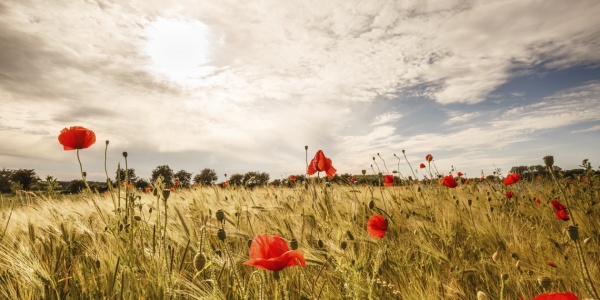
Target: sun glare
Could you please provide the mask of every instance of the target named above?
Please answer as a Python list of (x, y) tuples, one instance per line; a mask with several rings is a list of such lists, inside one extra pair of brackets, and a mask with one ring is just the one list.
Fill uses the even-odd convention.
[(166, 76), (171, 80), (181, 84), (187, 85), (191, 84), (200, 76), (207, 71), (202, 69), (208, 63), (210, 52), (209, 29), (206, 25), (201, 22), (194, 20), (171, 20), (159, 19), (151, 24), (146, 32), (147, 42), (144, 51), (149, 57), (151, 61), (151, 69), (157, 73)]

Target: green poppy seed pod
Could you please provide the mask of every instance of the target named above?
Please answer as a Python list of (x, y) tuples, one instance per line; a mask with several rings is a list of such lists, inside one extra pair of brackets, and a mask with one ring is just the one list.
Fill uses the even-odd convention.
[(551, 279), (548, 277), (538, 277), (537, 280), (539, 285), (545, 290), (550, 288), (551, 283)]
[(123, 230), (123, 224), (119, 224), (119, 232)]
[(155, 187), (152, 192), (154, 194), (152, 195), (156, 197), (158, 195), (158, 191)]
[(502, 273), (500, 277), (501, 277), (502, 281), (506, 281), (509, 277), (510, 276), (506, 273)]
[(280, 278), (279, 273), (278, 271), (274, 271), (273, 273), (273, 277), (275, 280), (279, 280)]
[(139, 221), (143, 220), (142, 219), (141, 216), (137, 215), (135, 215), (134, 218), (134, 220)]
[(126, 158), (127, 158), (128, 154), (126, 151), (122, 153), (123, 157)]
[(105, 143), (107, 146), (109, 144), (109, 140), (106, 140)]
[(346, 236), (347, 234), (349, 240), (354, 240), (354, 237), (352, 233), (350, 233), (352, 232), (348, 230), (346, 233)]
[(362, 175), (366, 175), (366, 170), (362, 170), (361, 173), (362, 171)]
[(345, 250), (347, 247), (347, 243), (346, 241), (342, 241), (340, 244), (341, 249)]
[(251, 239), (250, 238), (247, 242), (248, 249), (249, 248), (250, 248), (252, 244), (253, 240)]
[(220, 209), (216, 212), (216, 217), (219, 222), (223, 222), (225, 218), (224, 210)]
[(153, 209), (153, 207), (150, 207), (149, 209), (149, 213), (152, 213)]
[(373, 200), (370, 200), (370, 202), (368, 204), (369, 209), (373, 209), (375, 206), (375, 204)]
[(318, 247), (320, 248), (323, 248), (324, 246), (324, 242), (320, 239), (319, 238), (317, 245), (318, 243)]
[(99, 269), (100, 269), (101, 265), (100, 259), (99, 261), (98, 258), (95, 262), (96, 268)]
[(202, 252), (198, 252), (194, 257), (194, 262), (193, 260), (195, 270), (198, 272), (204, 269), (204, 268), (206, 264), (207, 260), (205, 256)]
[(490, 202), (491, 202), (492, 198), (491, 197), (487, 197), (487, 201)]
[(82, 176), (85, 177), (87, 177), (87, 173), (84, 171), (83, 173), (82, 171)]
[(421, 187), (419, 186), (417, 190), (420, 194), (421, 191)]
[(569, 236), (569, 238), (574, 241), (575, 241), (579, 240), (579, 236), (578, 227), (574, 226), (570, 226), (567, 228), (567, 232)]
[(548, 155), (548, 156), (543, 157), (543, 160), (546, 166), (549, 167), (553, 167), (554, 161), (554, 160), (553, 156)]
[(290, 241), (290, 246), (291, 250), (295, 250), (298, 249), (298, 241), (294, 238), (293, 237)]
[(403, 148), (402, 153), (405, 153), (405, 150)]
[(219, 240), (224, 241), (226, 238), (226, 233), (224, 229), (219, 229), (217, 233), (217, 236)]
[(469, 207), (472, 206), (472, 200), (470, 199), (468, 199), (468, 205)]
[(170, 190), (168, 189), (163, 189), (162, 192), (163, 199), (166, 201), (169, 198), (170, 194)]

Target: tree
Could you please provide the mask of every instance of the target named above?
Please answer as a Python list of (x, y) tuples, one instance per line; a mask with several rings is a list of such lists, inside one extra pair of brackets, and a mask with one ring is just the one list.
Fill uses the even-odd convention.
[(249, 185), (263, 185), (268, 183), (270, 178), (270, 176), (268, 173), (262, 172), (251, 171), (244, 174), (243, 180), (244, 184)]
[(216, 181), (218, 178), (217, 174), (214, 169), (205, 168), (198, 174), (194, 177), (194, 182), (197, 183), (204, 185), (212, 185), (214, 181)]
[(14, 171), (10, 169), (3, 168), (0, 172), (0, 193), (10, 193), (11, 191), (12, 175)]
[(179, 181), (180, 185), (183, 187), (187, 187), (190, 185), (192, 177), (192, 174), (182, 169), (183, 170), (181, 170), (174, 174), (174, 178)]
[(233, 174), (229, 177), (229, 184), (234, 185), (238, 185), (238, 186), (243, 184), (244, 175), (237, 173)]
[(145, 190), (146, 188), (151, 186), (149, 182), (147, 180), (143, 179), (138, 179), (134, 184), (137, 190), (138, 189)]
[(69, 193), (73, 194), (78, 193), (87, 188), (84, 181), (82, 180), (72, 180), (66, 188), (66, 191)]
[(36, 183), (36, 182), (40, 181), (40, 179), (37, 175), (33, 169), (21, 169), (14, 171), (11, 177), (12, 182), (17, 182), (21, 184), (21, 185), (24, 190), (29, 190), (32, 183)]
[(167, 165), (161, 165), (157, 167), (152, 171), (151, 181), (155, 181), (161, 176), (163, 177), (163, 181), (166, 185), (170, 185), (171, 184), (173, 180), (174, 174), (173, 170)]
[(125, 182), (127, 176), (129, 180), (129, 182), (133, 182), (135, 183), (138, 179), (138, 178), (135, 173), (135, 169), (131, 168), (127, 169), (123, 169), (119, 168), (118, 170), (117, 168), (116, 174), (115, 181), (118, 181)]

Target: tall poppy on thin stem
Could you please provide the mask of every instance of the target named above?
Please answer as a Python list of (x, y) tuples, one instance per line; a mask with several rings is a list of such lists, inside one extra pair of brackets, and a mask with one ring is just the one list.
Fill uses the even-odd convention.
[(333, 167), (331, 159), (327, 158), (324, 154), (322, 150), (318, 150), (314, 157), (311, 161), (307, 169), (308, 175), (312, 175), (317, 172), (324, 171), (329, 178), (333, 178), (337, 170)]
[(91, 193), (91, 190), (85, 179), (85, 174), (83, 171), (82, 165), (79, 154), (79, 150), (87, 148), (93, 145), (96, 141), (96, 137), (94, 132), (86, 128), (79, 126), (73, 126), (69, 128), (64, 128), (61, 132), (58, 137), (58, 141), (63, 145), (64, 150), (77, 150), (77, 157), (80, 167), (80, 171), (87, 188)]
[(286, 240), (277, 235), (259, 234), (252, 242), (250, 246), (250, 259), (244, 262), (244, 265), (252, 266), (266, 270), (277, 272), (289, 267), (296, 266), (305, 266), (305, 258), (301, 251), (297, 250), (290, 250)]

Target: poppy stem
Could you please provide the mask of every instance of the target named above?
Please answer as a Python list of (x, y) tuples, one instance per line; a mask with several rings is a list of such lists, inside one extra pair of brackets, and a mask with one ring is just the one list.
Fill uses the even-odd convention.
[(410, 163), (407, 158), (404, 150), (402, 151), (404, 156), (404, 157), (408, 164), (414, 177), (412, 177), (416, 180), (417, 178), (413, 169)]
[(76, 154), (77, 152), (77, 158), (79, 163), (81, 176), (82, 176), (82, 179), (88, 191), (92, 194), (91, 188), (87, 182), (85, 174), (83, 170), (82, 165), (80, 158), (79, 151), (81, 149), (77, 149)]

